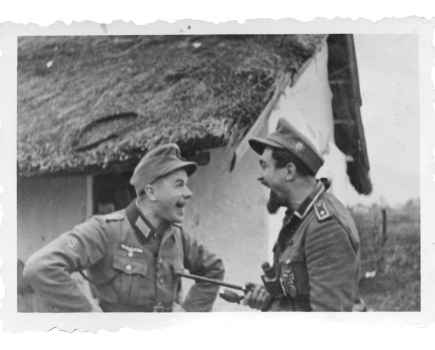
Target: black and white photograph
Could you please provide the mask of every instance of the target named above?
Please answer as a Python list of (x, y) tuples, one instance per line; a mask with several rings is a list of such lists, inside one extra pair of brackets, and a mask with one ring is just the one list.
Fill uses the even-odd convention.
[(17, 296), (16, 311), (22, 313), (134, 312), (230, 312), (323, 311), (342, 312), (421, 311), (420, 158), (420, 104), (419, 35), (410, 33), (343, 33), (292, 34), (116, 35), (23, 35), (17, 37), (16, 175), (17, 191), (17, 231), (16, 236)]

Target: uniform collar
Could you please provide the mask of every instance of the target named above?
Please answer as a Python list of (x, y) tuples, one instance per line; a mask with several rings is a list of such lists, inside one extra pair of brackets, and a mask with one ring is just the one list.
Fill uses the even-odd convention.
[(159, 238), (162, 245), (173, 233), (172, 226), (160, 231), (153, 226), (150, 221), (146, 218), (138, 207), (135, 200), (133, 200), (126, 209), (126, 214), (129, 221), (134, 230), (135, 235), (138, 240), (142, 245), (147, 243), (148, 239), (153, 238)]
[(143, 243), (143, 241), (155, 235), (156, 230), (146, 217), (143, 214), (139, 209), (135, 201), (133, 200), (126, 209), (126, 214), (129, 221), (132, 226), (137, 234), (137, 237), (140, 242)]
[(317, 180), (315, 187), (313, 190), (306, 198), (297, 209), (292, 212), (288, 209), (285, 216), (294, 216), (300, 220), (304, 219), (320, 196), (330, 187), (330, 183), (328, 179), (324, 178), (320, 178), (322, 179)]

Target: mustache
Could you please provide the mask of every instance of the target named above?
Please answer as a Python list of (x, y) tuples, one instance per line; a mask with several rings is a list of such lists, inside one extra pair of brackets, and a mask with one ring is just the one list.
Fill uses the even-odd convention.
[(270, 214), (275, 214), (283, 204), (282, 205), (281, 201), (277, 195), (271, 190), (270, 189), (269, 198), (267, 204), (267, 209)]

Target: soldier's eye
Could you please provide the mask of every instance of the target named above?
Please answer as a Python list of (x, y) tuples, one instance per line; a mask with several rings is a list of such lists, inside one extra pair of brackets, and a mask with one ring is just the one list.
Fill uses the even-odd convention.
[(264, 169), (268, 166), (267, 165), (265, 161), (261, 160), (259, 162), (261, 168)]

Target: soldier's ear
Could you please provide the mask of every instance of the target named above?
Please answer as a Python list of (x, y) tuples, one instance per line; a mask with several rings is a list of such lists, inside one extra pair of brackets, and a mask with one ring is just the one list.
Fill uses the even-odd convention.
[(295, 164), (292, 162), (290, 162), (286, 165), (285, 170), (286, 168), (286, 173), (285, 178), (286, 182), (290, 182), (294, 180), (295, 179), (297, 170)]
[(154, 201), (156, 200), (155, 191), (154, 187), (150, 184), (149, 184), (145, 186), (144, 191), (146, 196), (149, 200)]

